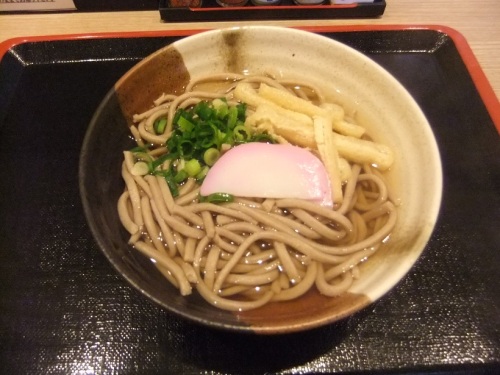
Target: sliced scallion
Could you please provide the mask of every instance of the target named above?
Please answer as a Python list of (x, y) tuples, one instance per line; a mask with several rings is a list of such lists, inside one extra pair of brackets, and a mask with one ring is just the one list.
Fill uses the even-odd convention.
[(195, 177), (198, 182), (201, 183), (206, 176), (210, 168), (207, 166), (203, 166), (201, 170)]
[(220, 156), (220, 151), (216, 148), (209, 148), (204, 152), (203, 159), (206, 165), (210, 167), (213, 166)]
[(200, 162), (196, 159), (189, 159), (191, 160), (187, 161), (185, 165), (183, 170), (191, 177), (195, 177), (201, 171), (201, 167)]
[(149, 173), (149, 166), (146, 162), (142, 161), (138, 161), (140, 162), (136, 162), (131, 169), (131, 174), (135, 176), (143, 176)]
[(156, 120), (153, 125), (154, 130), (157, 135), (160, 135), (164, 133), (167, 123), (167, 119), (165, 118), (160, 118)]
[(198, 201), (204, 203), (220, 203), (233, 202), (234, 200), (234, 196), (230, 194), (224, 193), (214, 193), (207, 196), (199, 196)]
[[(209, 101), (201, 101), (188, 109), (182, 108), (177, 110), (174, 116), (172, 133), (166, 143), (167, 156), (162, 156), (154, 160), (147, 161), (150, 168), (150, 173), (156, 174), (158, 169), (168, 160), (178, 160), (169, 164), (168, 173), (162, 172), (170, 185), (182, 183), (186, 179), (184, 173), (200, 182), (204, 179), (209, 169), (226, 149), (238, 144), (257, 141), (274, 142), (269, 135), (262, 135), (245, 126), (246, 114), (246, 104), (242, 103), (235, 105), (229, 103), (225, 97)], [(161, 126), (161, 119), (155, 127), (155, 132), (166, 131)], [(142, 160), (136, 157), (136, 161)]]
[(233, 131), (235, 141), (239, 143), (243, 143), (247, 141), (251, 136), (251, 132), (249, 128), (244, 125), (236, 125)]
[(174, 181), (179, 184), (180, 183), (181, 183), (187, 179), (189, 177), (187, 172), (183, 169), (178, 172), (177, 173), (174, 177)]
[(179, 195), (178, 184), (175, 182), (173, 173), (172, 169), (168, 169), (168, 170), (155, 171), (154, 174), (157, 175), (162, 176), (166, 181), (170, 191), (173, 197), (177, 197)]

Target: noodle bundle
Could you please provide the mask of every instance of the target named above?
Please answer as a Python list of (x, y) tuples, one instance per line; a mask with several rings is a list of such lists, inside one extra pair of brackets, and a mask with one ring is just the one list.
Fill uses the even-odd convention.
[[(191, 82), (182, 95), (163, 95), (154, 102), (154, 107), (141, 114), (135, 115), (130, 130), (141, 152), (125, 151), (122, 172), (125, 188), (118, 202), (118, 213), (123, 226), (130, 235), (129, 243), (137, 250), (152, 260), (159, 271), (184, 295), (192, 294), (194, 288), (209, 303), (221, 309), (235, 311), (254, 309), (270, 302), (296, 299), (314, 289), (324, 295), (334, 297), (346, 292), (360, 275), (359, 265), (370, 257), (386, 240), (395, 226), (397, 214), (380, 168), (362, 158), (349, 156), (349, 152), (335, 154), (334, 171), (338, 179), (335, 195), (342, 198), (332, 207), (324, 207), (314, 202), (292, 198), (257, 198), (237, 197), (232, 201), (213, 203), (200, 199), (200, 185), (193, 176), (185, 179), (174, 194), (168, 180), (160, 173), (147, 173), (140, 161), (146, 159), (160, 170), (166, 170), (179, 161), (168, 159), (169, 150), (166, 146), (174, 131), (176, 111), (190, 108), (200, 102), (223, 98), (231, 105), (243, 101), (234, 93), (239, 84), (250, 95), (246, 101), (249, 124), (254, 132), (264, 132), (280, 143), (299, 143), (286, 135), (288, 131), (272, 126), (272, 121), (255, 120), (262, 100), (252, 96), (262, 85), (310, 103), (313, 113), (305, 114), (282, 107), (271, 109), (283, 117), (290, 113), (290, 123), (296, 123), (314, 133), (318, 115), (331, 119), (337, 143), (343, 136), (348, 142), (371, 143), (361, 127), (345, 117), (341, 107), (327, 103), (320, 89), (301, 82), (280, 80), (265, 76), (247, 76), (235, 74), (224, 74), (219, 76), (204, 77)], [(319, 156), (329, 155), (330, 150), (308, 140), (309, 144), (299, 144)], [(156, 127), (161, 118), (165, 127), (159, 133)]]

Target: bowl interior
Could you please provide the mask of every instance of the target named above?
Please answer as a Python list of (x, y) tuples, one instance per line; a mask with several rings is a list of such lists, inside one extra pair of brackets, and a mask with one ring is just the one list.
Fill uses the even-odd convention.
[[(436, 222), (440, 205), (442, 184), (441, 163), (436, 143), (430, 127), (421, 111), (407, 91), (387, 72), (367, 57), (345, 45), (312, 33), (293, 29), (262, 26), (249, 26), (204, 32), (181, 40), (156, 52), (127, 72), (107, 95), (94, 115), (83, 145), (80, 167), (80, 187), (85, 212), (94, 237), (114, 267), (134, 286), (153, 301), (173, 312), (196, 322), (219, 328), (262, 333), (279, 333), (303, 330), (339, 320), (363, 308), (389, 291), (409, 270), (423, 251)], [(298, 301), (276, 304), (244, 313), (232, 313), (215, 309), (195, 294), (184, 298), (166, 281), (149, 260), (127, 245), (128, 234), (122, 227), (116, 211), (117, 200), (123, 189), (120, 169), (123, 151), (133, 146), (127, 127), (131, 116), (150, 107), (152, 102), (164, 92), (178, 93), (191, 77), (220, 72), (259, 74), (268, 73), (307, 81), (324, 89), (329, 97), (339, 103), (365, 127), (373, 138), (392, 147), (396, 154), (396, 161), (389, 173), (389, 179), (400, 206), (397, 226), (389, 242), (361, 266), (362, 276), (354, 284), (349, 293), (337, 298), (328, 298), (312, 293)]]

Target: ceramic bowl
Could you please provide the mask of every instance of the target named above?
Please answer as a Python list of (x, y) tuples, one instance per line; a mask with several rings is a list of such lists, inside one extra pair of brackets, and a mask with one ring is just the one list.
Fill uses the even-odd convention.
[[(145, 296), (171, 312), (197, 323), (213, 327), (237, 331), (270, 334), (301, 331), (337, 321), (357, 312), (383, 296), (406, 275), (424, 250), (437, 220), (441, 200), (442, 176), (439, 152), (431, 129), (422, 112), (411, 96), (395, 78), (366, 56), (343, 44), (308, 31), (268, 26), (248, 26), (204, 32), (182, 39), (150, 55), (126, 73), (106, 96), (94, 115), (85, 138), (80, 161), (80, 188), (85, 213), (92, 232), (101, 249), (118, 272)], [(356, 112), (358, 121), (378, 140), (395, 149), (396, 160), (389, 174), (390, 183), (394, 185), (400, 202), (398, 222), (389, 245), (383, 248), (361, 266), (362, 277), (355, 281), (348, 293), (336, 298), (327, 298), (315, 294), (295, 302), (276, 303), (248, 312), (231, 312), (219, 310), (204, 301), (197, 293), (184, 297), (164, 279), (151, 262), (128, 245), (129, 235), (122, 227), (117, 214), (117, 200), (124, 187), (120, 172), (122, 151), (132, 146), (128, 125), (133, 114), (143, 112), (161, 93), (171, 91), (187, 83), (191, 77), (218, 72), (270, 73), (302, 77), (323, 88), (350, 112)]]

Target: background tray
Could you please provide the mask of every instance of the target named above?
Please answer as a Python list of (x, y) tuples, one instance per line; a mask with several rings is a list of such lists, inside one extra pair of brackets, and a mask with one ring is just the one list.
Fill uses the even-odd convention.
[(280, 4), (276, 6), (255, 6), (249, 0), (245, 6), (237, 7), (222, 7), (217, 4), (216, 0), (203, 0), (203, 4), (200, 8), (177, 7), (169, 7), (169, 0), (160, 0), (159, 4), (159, 8), (161, 19), (166, 22), (218, 21), (241, 20), (269, 20), (292, 19), (331, 19), (354, 18), (375, 18), (380, 16), (384, 13), (386, 6), (386, 0), (376, 0), (372, 3), (357, 3), (338, 5), (330, 5), (329, 0), (325, 0), (323, 5), (296, 5), (293, 0), (281, 0)]
[(141, 373), (181, 374), (280, 373), (378, 372), (489, 373), (500, 369), (500, 272), (500, 138), (494, 122), (499, 122), (499, 104), (464, 40), (455, 31), (444, 28), (419, 28), (387, 27), (370, 30), (351, 28), (310, 28), (362, 51), (393, 73), (416, 98), (433, 127), (443, 160), (444, 194), (439, 223), (423, 255), (407, 277), (388, 295), (356, 315), (332, 325), (304, 333), (271, 337), (235, 334), (203, 328), (176, 317), (149, 302), (117, 274), (96, 245), (85, 222), (78, 191), (78, 158), (83, 137), (94, 110), (115, 81), (131, 66), (151, 52), (189, 33), (137, 34), (32, 39), (21, 43), (9, 41), (0, 46), (0, 129), (0, 369), (7, 374), (57, 374), (80, 373), (116, 374)]

